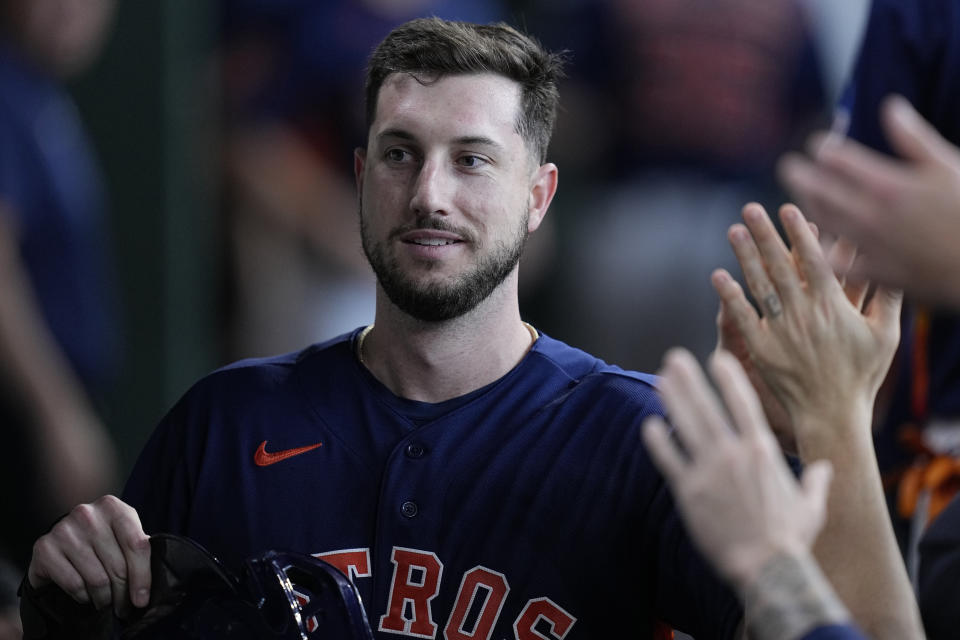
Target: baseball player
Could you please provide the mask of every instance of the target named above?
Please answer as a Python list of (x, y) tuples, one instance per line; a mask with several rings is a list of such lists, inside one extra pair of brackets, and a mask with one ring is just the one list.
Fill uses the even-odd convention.
[(297, 353), (232, 365), (200, 381), (168, 414), (144, 449), (121, 500), (110, 497), (76, 509), (37, 544), (28, 579), (35, 588), (54, 581), (80, 601), (124, 611), (147, 604), (149, 581), (148, 533), (169, 532), (192, 537), (230, 565), (266, 548), (309, 552), (340, 568), (356, 582), (377, 638), (603, 638), (624, 633), (650, 638), (659, 619), (702, 638), (733, 636), (741, 618), (740, 605), (692, 548), (671, 505), (669, 494), (638, 441), (643, 418), (661, 411), (649, 376), (623, 371), (553, 339), (521, 321), (517, 301), (518, 261), (526, 239), (540, 225), (557, 187), (557, 167), (544, 160), (555, 117), (560, 59), (509, 27), (468, 25), (429, 19), (406, 24), (393, 31), (372, 55), (367, 82), (369, 139), (354, 157), (364, 249), (378, 279), (375, 324)]
[(110, 496), (76, 508), (37, 543), (25, 586), (29, 596), (42, 599), (51, 582), (91, 609), (111, 607), (121, 616), (148, 603), (150, 582), (149, 532), (188, 535), (230, 565), (268, 548), (311, 553), (338, 567), (356, 583), (377, 638), (492, 639), (654, 637), (670, 625), (702, 639), (735, 637), (741, 625), (741, 605), (690, 544), (662, 480), (639, 442), (643, 419), (661, 413), (650, 376), (619, 369), (538, 332), (520, 319), (517, 296), (518, 263), (526, 237), (539, 227), (557, 188), (557, 167), (545, 159), (555, 115), (561, 60), (512, 28), (423, 19), (397, 27), (372, 54), (367, 80), (368, 141), (354, 157), (363, 248), (378, 278), (375, 323), (296, 353), (234, 364), (200, 380), (166, 416), (142, 452), (121, 500)]

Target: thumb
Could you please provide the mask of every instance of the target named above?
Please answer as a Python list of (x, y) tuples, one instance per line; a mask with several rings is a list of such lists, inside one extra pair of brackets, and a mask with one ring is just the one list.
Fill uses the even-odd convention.
[(886, 98), (881, 105), (881, 117), (885, 133), (893, 149), (906, 159), (920, 161), (945, 161), (945, 156), (954, 153), (951, 147), (930, 123), (923, 118), (904, 97), (894, 94)]

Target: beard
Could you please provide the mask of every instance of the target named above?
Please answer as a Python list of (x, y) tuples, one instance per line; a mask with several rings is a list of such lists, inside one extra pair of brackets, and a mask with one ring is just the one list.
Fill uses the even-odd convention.
[[(389, 256), (384, 243), (376, 241), (371, 237), (360, 202), (360, 224), (363, 250), (382, 288), (392, 303), (409, 315), (421, 321), (440, 322), (459, 317), (473, 309), (490, 295), (506, 278), (518, 263), (529, 234), (527, 228), (529, 213), (522, 216), (521, 223), (506, 240), (496, 242), (489, 252), (483, 253), (484, 247), (474, 242), (480, 257), (470, 270), (457, 276), (450, 282), (421, 283), (410, 277), (401, 269), (395, 256)], [(454, 228), (437, 218), (422, 217), (414, 224), (391, 233), (391, 238), (414, 229), (431, 229), (458, 232), (468, 238), (474, 237)]]

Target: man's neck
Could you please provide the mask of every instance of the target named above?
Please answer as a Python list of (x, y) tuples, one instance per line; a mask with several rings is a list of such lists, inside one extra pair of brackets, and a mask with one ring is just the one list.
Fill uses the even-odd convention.
[(442, 322), (424, 322), (413, 319), (389, 303), (379, 300), (374, 328), (367, 332), (360, 345), (358, 356), (371, 373), (397, 396), (425, 402), (439, 402), (466, 394), (495, 381), (507, 373), (521, 361), (534, 341), (533, 332), (520, 319), (518, 305), (488, 300), (464, 316)]

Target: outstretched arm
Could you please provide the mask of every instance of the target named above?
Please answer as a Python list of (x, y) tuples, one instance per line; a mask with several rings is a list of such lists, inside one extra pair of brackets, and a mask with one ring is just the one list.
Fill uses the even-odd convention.
[(888, 141), (902, 159), (890, 158), (854, 141), (820, 133), (811, 140), (811, 155), (789, 154), (782, 159), (779, 169), (781, 179), (811, 217), (825, 229), (848, 238), (860, 247), (861, 254), (850, 275), (900, 287), (919, 297), (960, 308), (960, 251), (956, 250), (956, 240), (960, 235), (960, 150), (948, 142), (900, 96), (890, 96), (881, 106), (881, 119)]
[(835, 477), (828, 504), (828, 521), (814, 548), (817, 559), (858, 622), (875, 638), (922, 638), (918, 613), (891, 527), (879, 477), (871, 433), (872, 409), (876, 394), (898, 343), (901, 294), (879, 287), (869, 295), (866, 285), (844, 285), (835, 275), (810, 226), (796, 207), (786, 204), (779, 215), (793, 249), (787, 249), (763, 208), (752, 203), (743, 209), (745, 225), (734, 225), (728, 234), (753, 297), (758, 301), (762, 316), (749, 304), (743, 290), (726, 271), (717, 271), (712, 278), (727, 313), (743, 340), (751, 363), (788, 414), (800, 457), (807, 463), (824, 459), (833, 462)]
[(665, 357), (660, 389), (679, 440), (674, 442), (661, 418), (650, 418), (643, 433), (650, 454), (667, 479), (692, 538), (722, 576), (732, 584), (745, 603), (747, 629), (755, 640), (799, 638), (814, 628), (849, 622), (849, 615), (811, 557), (810, 548), (824, 521), (830, 476), (830, 463), (817, 462), (806, 469), (800, 484), (794, 479), (766, 422), (760, 403), (745, 373), (732, 355), (720, 351), (710, 363), (711, 374), (719, 387), (734, 427), (726, 420), (726, 412), (689, 352), (676, 348)]

